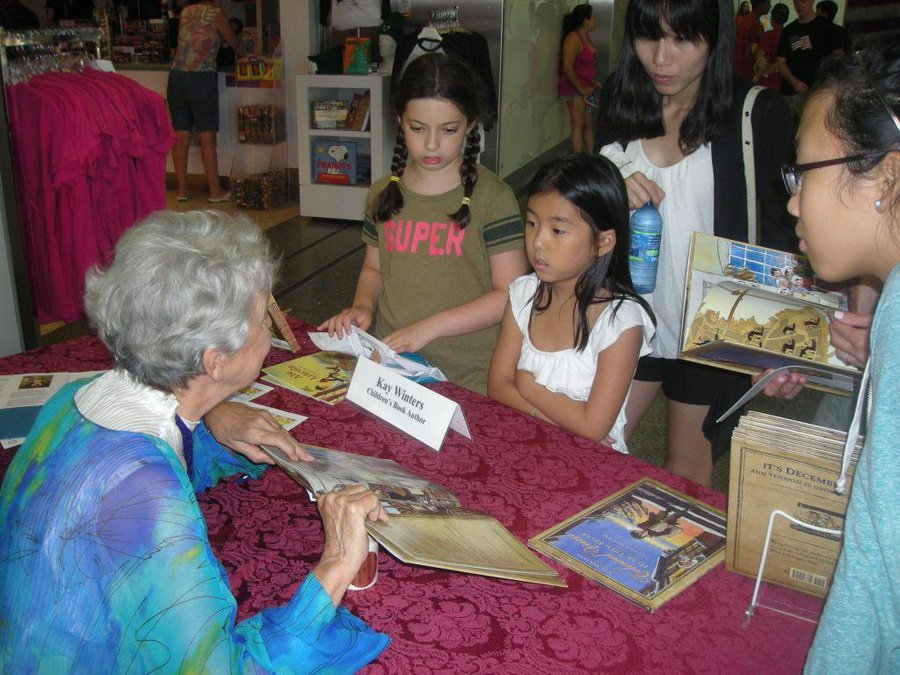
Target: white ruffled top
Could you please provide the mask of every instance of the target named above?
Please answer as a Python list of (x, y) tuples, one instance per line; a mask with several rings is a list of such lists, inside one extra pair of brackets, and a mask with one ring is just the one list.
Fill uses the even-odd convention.
[[(509, 291), (512, 314), (523, 336), (523, 342), (517, 368), (533, 374), (537, 382), (551, 391), (562, 393), (576, 401), (584, 401), (588, 399), (594, 379), (598, 354), (616, 342), (624, 331), (635, 326), (641, 326), (643, 334), (640, 357), (651, 353), (650, 341), (656, 331), (648, 314), (636, 301), (624, 299), (616, 312), (612, 311), (618, 303), (609, 304), (603, 309), (592, 327), (586, 348), (580, 353), (573, 348), (552, 352), (543, 351), (535, 347), (530, 338), (529, 329), (533, 298), (540, 282), (534, 273), (517, 279), (509, 286)], [(609, 435), (614, 439), (613, 448), (622, 453), (629, 452), (623, 438), (626, 421), (624, 402)]]

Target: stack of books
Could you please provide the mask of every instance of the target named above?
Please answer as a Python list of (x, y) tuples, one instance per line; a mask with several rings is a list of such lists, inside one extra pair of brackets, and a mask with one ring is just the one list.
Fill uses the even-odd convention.
[[(776, 508), (806, 524), (831, 530), (843, 531), (850, 483), (863, 442), (860, 437), (852, 455), (845, 494), (836, 493), (835, 486), (840, 475), (846, 433), (755, 411), (751, 411), (741, 419), (732, 436), (726, 556), (726, 570), (753, 577), (757, 576), (770, 515)], [(823, 598), (830, 587), (841, 544), (841, 537), (812, 530), (783, 518), (775, 518), (763, 577), (766, 581)]]

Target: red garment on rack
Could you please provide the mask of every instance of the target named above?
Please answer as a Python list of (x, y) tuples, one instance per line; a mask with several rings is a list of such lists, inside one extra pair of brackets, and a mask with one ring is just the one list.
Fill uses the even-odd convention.
[(162, 97), (117, 74), (88, 71), (84, 73), (48, 73), (8, 88), (7, 98), (24, 250), (35, 309), (40, 323), (59, 320), (72, 321), (81, 317), (85, 273), (92, 266), (106, 262), (122, 232), (151, 212), (165, 208), (165, 159), (176, 138)]

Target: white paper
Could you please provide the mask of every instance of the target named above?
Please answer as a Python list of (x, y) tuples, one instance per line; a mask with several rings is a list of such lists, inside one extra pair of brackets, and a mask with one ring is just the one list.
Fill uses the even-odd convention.
[(24, 437), (22, 438), (4, 439), (0, 440), (0, 445), (3, 449), (7, 449), (21, 445), (27, 440)]
[(254, 382), (249, 385), (239, 390), (227, 400), (240, 403), (248, 403), (264, 395), (273, 390), (273, 387), (258, 382)]
[(294, 413), (251, 402), (243, 402), (248, 406), (268, 411), (273, 417), (278, 424), (288, 431), (292, 429), (307, 419), (308, 417)]
[(457, 403), (367, 358), (360, 357), (348, 388), (347, 399), (435, 450), (440, 448), (449, 427), (467, 438), (471, 437), (461, 409)]
[[(446, 377), (438, 368), (421, 364), (398, 354), (383, 342), (352, 325), (350, 332), (345, 331), (343, 337), (329, 336), (327, 332), (309, 332), (309, 337), (318, 348), (324, 351), (334, 351), (380, 361), (381, 365), (391, 369), (411, 378), (431, 378), (438, 381), (447, 381)], [(378, 354), (376, 359), (372, 354)]]
[(63, 386), (70, 381), (70, 373), (34, 373), (8, 376), (0, 376), (0, 408), (9, 408), (35, 406), (41, 406), (48, 400)]

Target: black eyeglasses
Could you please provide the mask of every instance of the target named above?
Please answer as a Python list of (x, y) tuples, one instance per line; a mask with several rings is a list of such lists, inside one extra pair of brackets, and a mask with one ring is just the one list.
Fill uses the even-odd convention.
[(785, 188), (791, 196), (796, 195), (801, 185), (802, 177), (803, 173), (810, 170), (881, 157), (889, 153), (887, 151), (851, 156), (797, 165), (782, 165), (781, 172)]

